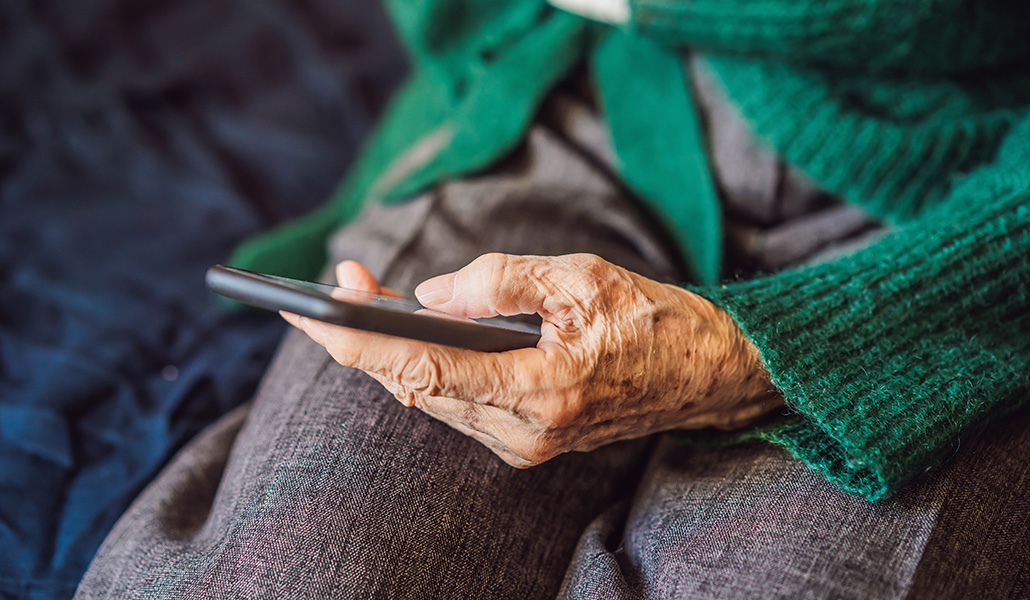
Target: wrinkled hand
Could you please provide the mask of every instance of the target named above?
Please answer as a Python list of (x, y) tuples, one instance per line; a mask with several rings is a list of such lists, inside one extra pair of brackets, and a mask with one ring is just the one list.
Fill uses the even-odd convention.
[[(519, 467), (536, 465), (565, 452), (589, 450), (608, 443), (672, 429), (714, 427), (730, 429), (746, 425), (782, 404), (762, 365), (759, 353), (725, 312), (699, 296), (676, 286), (658, 283), (587, 254), (546, 257), (487, 254), (457, 272), (424, 281), (415, 292), (423, 306), (469, 318), (538, 313), (544, 318), (538, 347), (497, 353), (481, 353), (342, 327), (284, 313), (284, 317), (324, 347), (341, 364), (361, 369), (377, 379), (405, 405), (416, 407), (485, 444), (509, 464)], [(389, 294), (363, 266), (348, 261), (337, 266), (341, 286)]]

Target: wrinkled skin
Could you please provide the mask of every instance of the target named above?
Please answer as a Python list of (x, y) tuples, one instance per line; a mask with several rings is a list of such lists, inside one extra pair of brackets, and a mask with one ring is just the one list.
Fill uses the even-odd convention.
[[(537, 347), (498, 353), (480, 353), (332, 325), (286, 313), (282, 315), (324, 347), (341, 364), (363, 370), (379, 381), (405, 405), (416, 407), (483, 443), (509, 464), (518, 467), (534, 466), (565, 452), (590, 450), (605, 444), (667, 430), (712, 427), (731, 429), (744, 426), (782, 405), (755, 348), (726, 313), (703, 298), (678, 287), (656, 282), (586, 254), (546, 257), (487, 254), (458, 271), (423, 282), (415, 293), (425, 307), (470, 318), (537, 313), (543, 317), (542, 338)], [(393, 295), (361, 265), (348, 261), (336, 267), (340, 286)]]

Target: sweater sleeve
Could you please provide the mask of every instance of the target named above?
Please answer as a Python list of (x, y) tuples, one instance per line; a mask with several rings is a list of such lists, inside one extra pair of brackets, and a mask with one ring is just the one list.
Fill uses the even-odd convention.
[(759, 431), (758, 436), (782, 445), (839, 486), (873, 500), (888, 496), (911, 478), (940, 462), (990, 419), (1016, 409), (1030, 397), (1030, 184), (1030, 123), (1030, 119), (1010, 135), (996, 162), (962, 181), (942, 203), (867, 249), (843, 258), (758, 279), (695, 290), (727, 310), (757, 347), (793, 415)]
[(979, 0), (942, 0), (934, 3), (932, 11), (923, 2), (894, 2), (882, 0), (770, 0), (759, 2), (748, 0), (629, 0), (629, 26), (636, 31), (672, 45), (685, 45), (707, 52), (750, 55), (801, 63), (824, 64), (867, 71), (885, 69), (928, 72), (955, 72), (1028, 56), (1030, 52), (1030, 5), (1023, 3), (985, 3)]

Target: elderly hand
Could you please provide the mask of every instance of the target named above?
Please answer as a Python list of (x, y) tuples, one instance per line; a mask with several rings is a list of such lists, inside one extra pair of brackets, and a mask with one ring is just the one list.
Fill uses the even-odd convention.
[[(422, 304), (433, 309), (468, 318), (537, 313), (544, 319), (538, 347), (498, 353), (480, 353), (332, 325), (286, 313), (282, 315), (324, 347), (341, 364), (361, 369), (377, 379), (405, 405), (416, 407), (485, 444), (509, 464), (519, 467), (536, 465), (565, 452), (589, 450), (611, 442), (640, 437), (662, 430), (709, 427), (730, 429), (747, 425), (782, 403), (762, 365), (759, 353), (725, 312), (699, 296), (676, 286), (658, 283), (587, 254), (547, 257), (487, 254), (457, 272), (424, 281), (415, 292)], [(342, 286), (389, 294), (367, 270), (352, 261), (339, 264), (337, 276)]]

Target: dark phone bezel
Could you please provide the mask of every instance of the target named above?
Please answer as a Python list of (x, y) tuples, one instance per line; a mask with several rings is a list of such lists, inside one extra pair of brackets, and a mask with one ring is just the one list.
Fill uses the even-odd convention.
[(411, 339), (485, 352), (497, 352), (537, 346), (540, 334), (503, 328), (483, 323), (456, 320), (429, 315), (404, 312), (326, 297), (316, 293), (281, 285), (275, 281), (276, 276), (216, 264), (208, 269), (205, 280), (208, 288), (213, 292), (242, 303), (273, 311), (283, 310), (329, 323)]

